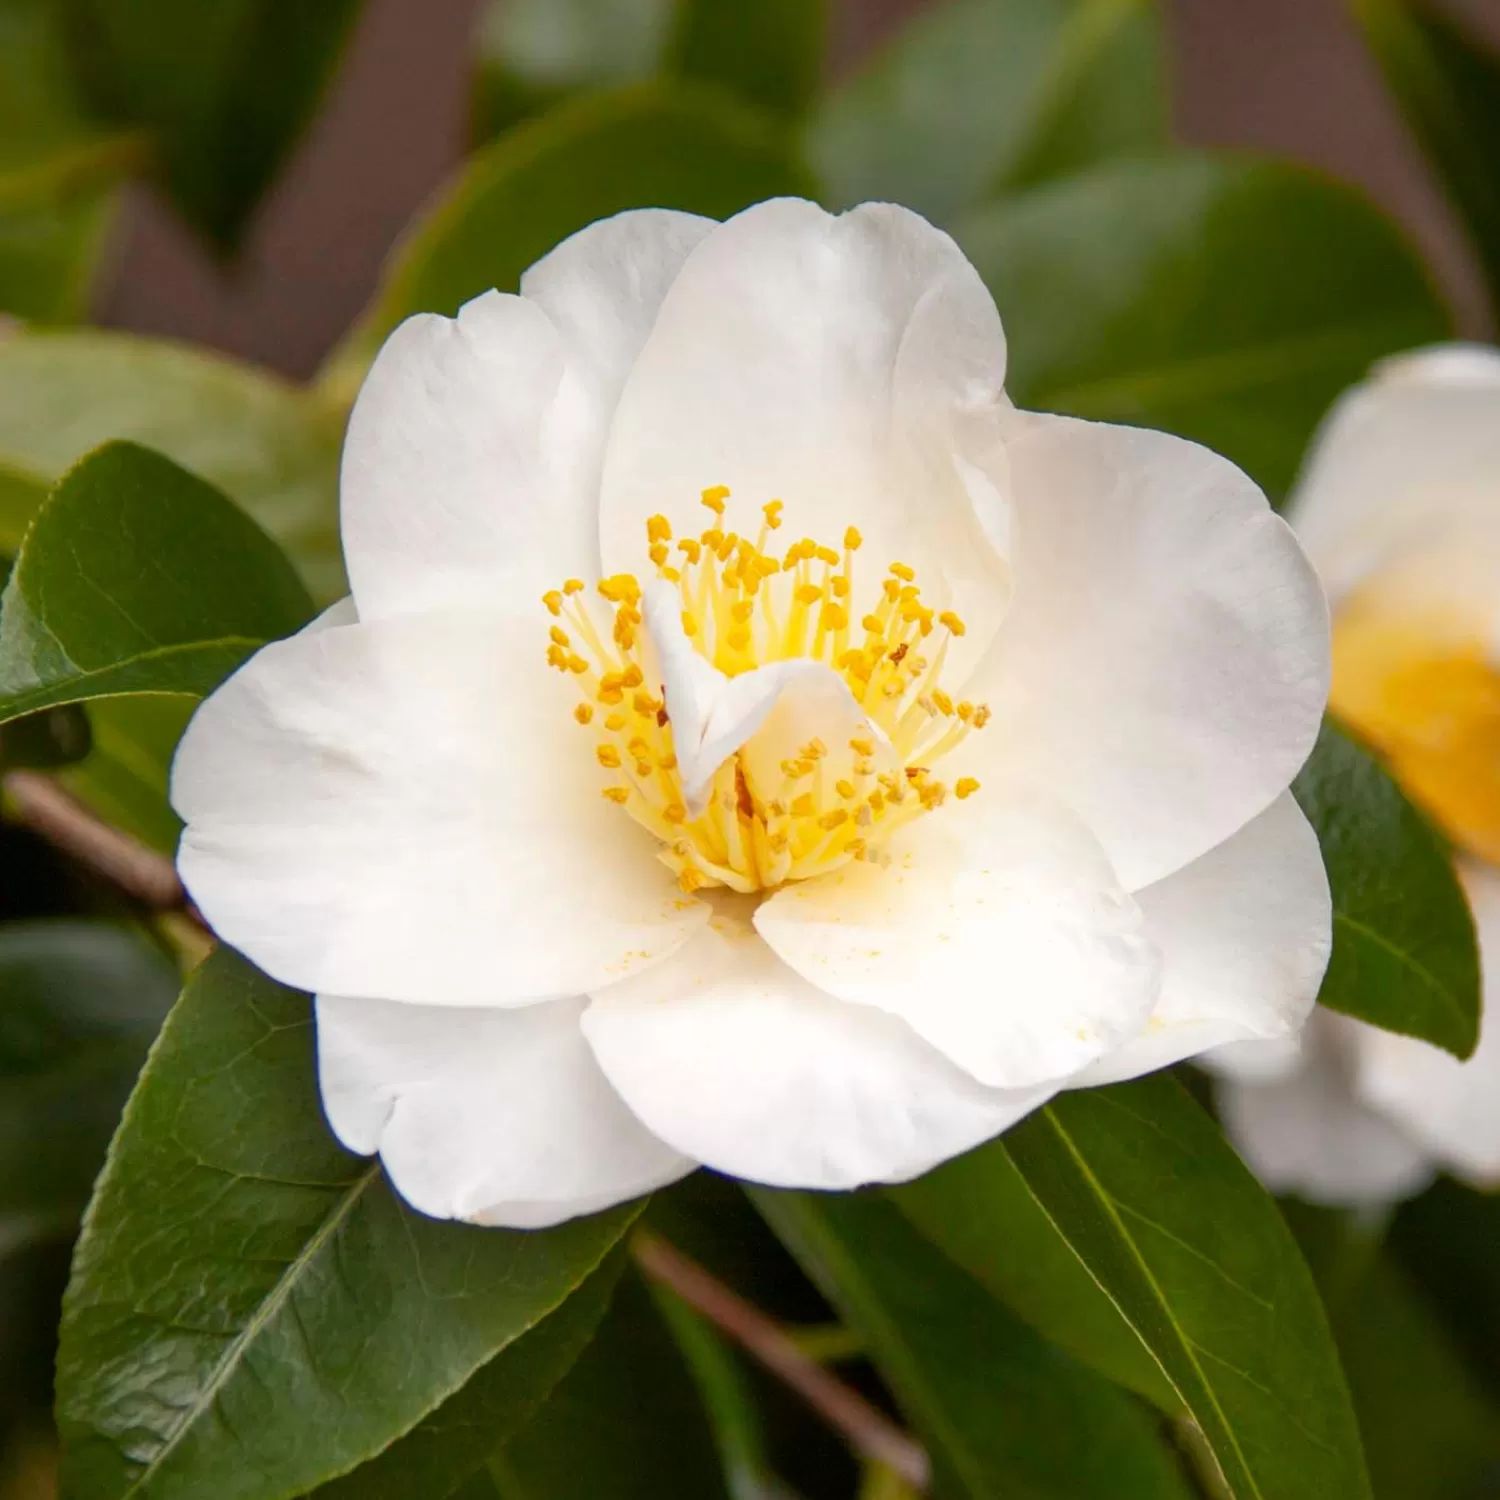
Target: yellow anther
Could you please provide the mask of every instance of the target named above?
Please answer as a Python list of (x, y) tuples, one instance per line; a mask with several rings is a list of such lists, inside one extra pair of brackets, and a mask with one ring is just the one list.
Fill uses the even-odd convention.
[(862, 535), (857, 528), (851, 526), (846, 529), (843, 540), (844, 547), (851, 551), (859, 549), (863, 540)]
[(781, 517), (785, 502), (779, 499), (774, 499), (762, 507), (763, 513), (766, 523), (770, 529), (779, 529), (781, 523)]
[(817, 818), (817, 823), (819, 827), (827, 831), (831, 831), (849, 820), (848, 811), (842, 808), (835, 808)]
[(731, 618), (740, 623), (748, 622), (753, 616), (755, 607), (753, 601), (743, 600), (745, 601), (737, 601), (732, 605), (730, 610)]
[(778, 559), (762, 554), (757, 554), (754, 560), (754, 570), (762, 578), (773, 576), (782, 570), (782, 565)]
[(549, 646), (546, 657), (548, 664), (566, 672), (568, 656), (562, 647), (554, 643)]
[(589, 670), (589, 663), (582, 657), (576, 654), (569, 656), (566, 665), (567, 672), (577, 675), (585, 675)]
[(560, 591), (552, 590), (542, 595), (542, 601), (551, 614), (555, 616), (560, 616), (562, 609), (563, 597)]
[(697, 619), (691, 611), (685, 610), (681, 613), (681, 623), (684, 634), (691, 637), (697, 634), (699, 628)]
[(675, 755), (669, 753), (661, 758), (659, 762), (660, 769), (664, 771), (673, 771), (677, 769), (678, 762)]
[(866, 841), (861, 838), (856, 838), (849, 841), (845, 846), (845, 852), (851, 855), (855, 860), (864, 860), (868, 853)]
[(596, 747), (596, 758), (601, 766), (610, 769), (618, 769), (622, 762), (619, 752), (614, 746), (607, 744), (602, 744)]
[(649, 559), (659, 568), (665, 565), (670, 554), (668, 546), (665, 542), (656, 542), (649, 547)]
[(672, 528), (668, 519), (664, 515), (658, 514), (648, 518), (646, 525), (648, 541), (653, 542), (670, 541), (672, 537)]
[(967, 723), (971, 720), (975, 710), (973, 704), (967, 700), (961, 700), (956, 707), (956, 713), (960, 720)]
[(604, 726), (608, 731), (617, 733), (624, 729), (629, 721), (626, 714), (617, 711), (609, 714), (604, 721)]
[(829, 631), (835, 631), (847, 628), (848, 622), (848, 611), (841, 605), (831, 601), (824, 604), (820, 612), (819, 621), (820, 628)]
[(767, 840), (768, 848), (774, 853), (779, 855), (787, 850), (789, 843), (789, 838), (787, 834), (779, 831), (769, 836)]
[(732, 649), (738, 651), (744, 651), (749, 647), (751, 636), (749, 629), (742, 625), (735, 625), (729, 629), (725, 637), (727, 645)]
[(964, 636), (966, 629), (964, 623), (957, 614), (950, 610), (941, 613), (938, 617), (939, 622), (950, 631), (952, 635), (959, 637)]
[(674, 802), (667, 805), (663, 811), (663, 817), (668, 823), (679, 824), (685, 822), (687, 817), (687, 809), (683, 804)]
[(909, 584), (915, 581), (915, 571), (909, 566), (900, 562), (892, 562), (887, 570), (896, 577)]
[(785, 817), (788, 810), (786, 804), (779, 798), (771, 801), (767, 806), (767, 812), (770, 817), (775, 818)]
[(814, 738), (799, 750), (799, 754), (805, 758), (815, 761), (825, 756), (828, 752), (826, 744), (820, 738)]
[(817, 603), (823, 598), (823, 590), (820, 586), (808, 583), (797, 587), (794, 592), (794, 598), (797, 603), (807, 606)]
[(573, 709), (575, 720), (581, 725), (588, 725), (594, 717), (594, 709), (592, 705), (587, 703), (580, 703)]
[(900, 584), (894, 579), (887, 578), (882, 585), (882, 591), (888, 601), (894, 602), (899, 598), (901, 590)]
[(551, 641), (560, 647), (567, 647), (571, 644), (569, 636), (559, 626), (555, 626), (550, 629), (549, 633)]
[(563, 586), (563, 593), (570, 596), (583, 592), (586, 586), (583, 580), (576, 578), (571, 578), (566, 580)]
[(856, 788), (852, 782), (846, 779), (841, 779), (835, 782), (835, 789), (839, 796), (847, 800), (853, 800), (857, 794)]
[(620, 679), (622, 685), (626, 688), (634, 689), (642, 686), (644, 682), (644, 675), (641, 668), (636, 663), (632, 663), (627, 666)]
[(725, 534), (720, 528), (710, 528), (700, 533), (700, 540), (704, 547), (716, 553), (718, 549), (723, 543)]
[(848, 745), (859, 757), (871, 757), (874, 753), (874, 743), (869, 737), (855, 737), (848, 740)]
[(815, 559), (831, 566), (837, 566), (841, 560), (837, 552), (827, 546), (816, 546), (814, 552)]
[(974, 709), (972, 721), (974, 728), (981, 729), (988, 723), (992, 715), (991, 710), (987, 704), (980, 704)]
[(722, 515), (725, 509), (725, 502), (731, 493), (727, 486), (720, 485), (703, 489), (701, 493), (701, 503), (716, 514)]
[(980, 784), (978, 780), (972, 777), (963, 777), (958, 780), (954, 787), (954, 794), (960, 800), (966, 799), (980, 789)]
[(653, 716), (664, 706), (662, 702), (646, 691), (637, 691), (632, 698), (632, 707), (637, 714), (647, 718)]
[(805, 793), (794, 799), (789, 807), (792, 817), (800, 818), (812, 816), (815, 811), (815, 799), (811, 793)]
[(685, 554), (690, 565), (696, 565), (700, 559), (703, 545), (695, 538), (682, 538), (677, 543), (678, 549)]
[(862, 628), (869, 633), (878, 635), (883, 633), (885, 627), (882, 621), (873, 612), (865, 616), (861, 622)]
[(618, 574), (599, 581), (598, 592), (611, 603), (633, 603), (641, 598), (641, 590), (637, 579), (632, 574)]
[(925, 783), (918, 788), (919, 798), (925, 810), (931, 810), (941, 805), (947, 795), (947, 787), (941, 782), (932, 781)]
[(886, 796), (881, 790), (875, 790), (870, 794), (867, 804), (873, 814), (878, 815), (884, 811)]
[(649, 761), (639, 760), (635, 764), (635, 769), (638, 777), (644, 780), (652, 775), (654, 768)]
[(623, 786), (612, 786), (602, 789), (601, 795), (610, 802), (622, 805), (628, 801), (630, 796), (630, 788)]
[(693, 865), (689, 864), (683, 868), (679, 875), (679, 886), (685, 893), (689, 894), (707, 884), (707, 878)]
[(717, 552), (719, 560), (724, 563), (728, 563), (736, 551), (739, 541), (738, 536), (734, 533), (727, 533), (718, 544)]
[(830, 586), (835, 596), (839, 598), (847, 598), (850, 591), (850, 581), (847, 576), (841, 574), (833, 577), (830, 582)]
[(945, 716), (951, 717), (954, 713), (954, 704), (950, 696), (940, 688), (934, 687), (931, 692), (931, 699), (939, 712)]

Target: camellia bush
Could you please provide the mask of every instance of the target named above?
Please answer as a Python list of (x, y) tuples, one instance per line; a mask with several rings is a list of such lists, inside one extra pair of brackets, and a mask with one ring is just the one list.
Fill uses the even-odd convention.
[[(1152, 0), (946, 0), (831, 81), (818, 0), (495, 0), (475, 35), (466, 162), (399, 240), (371, 304), (306, 385), (204, 350), (87, 326), (125, 192), (154, 192), (225, 266), (317, 110), (363, 7), (354, 0), (0, 0), (0, 1014), (0, 1500), (1477, 1500), (1500, 1495), (1500, 1045), (1483, 1020), (1483, 956), (1500, 952), (1500, 351), (1458, 338), (1449, 309), (1404, 235), (1353, 188), (1281, 160), (1176, 147), (1167, 126), (1164, 18)], [(1351, 8), (1500, 302), (1500, 62), (1433, 0), (1358, 0)]]

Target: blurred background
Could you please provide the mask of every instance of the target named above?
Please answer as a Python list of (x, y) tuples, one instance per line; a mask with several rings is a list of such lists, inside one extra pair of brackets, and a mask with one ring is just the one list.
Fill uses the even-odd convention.
[[(308, 375), (371, 298), (384, 259), (404, 225), (455, 169), (469, 146), (469, 76), (479, 30), (507, 8), (500, 0), (370, 0), (319, 118), (257, 216), (240, 265), (227, 274), (205, 255), (189, 231), (143, 189), (132, 189), (113, 252), (114, 263), (96, 295), (98, 322), (219, 346), (291, 374)], [(1473, 259), (1343, 0), (1168, 0), (1166, 7), (1172, 132), (1183, 144), (1261, 149), (1307, 163), (1363, 187), (1410, 231), (1434, 266), (1466, 332), (1483, 335), (1489, 323)], [(845, 74), (933, 0), (834, 0), (826, 65), (833, 79)], [(1498, 0), (1451, 0), (1448, 9), (1500, 44)], [(619, 0), (622, 11), (642, 8), (639, 0)], [(616, 59), (621, 74), (631, 71), (629, 57)]]

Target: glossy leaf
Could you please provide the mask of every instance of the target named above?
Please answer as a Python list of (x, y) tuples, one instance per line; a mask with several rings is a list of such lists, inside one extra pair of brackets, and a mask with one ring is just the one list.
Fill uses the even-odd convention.
[(1125, 1085), (1067, 1093), (968, 1159), (981, 1165), (990, 1151), (1006, 1151), (1049, 1217), (1161, 1366), (1220, 1468), (1225, 1493), (1235, 1500), (1366, 1500), (1370, 1493), (1356, 1423), (1320, 1300), (1305, 1262), (1278, 1211), (1206, 1114), (1168, 1075), (1157, 1075)]
[(1467, 228), (1487, 278), (1492, 300), (1500, 306), (1500, 179), (1494, 166), (1500, 154), (1500, 54), (1457, 23), (1450, 13), (1426, 0), (1352, 0), (1352, 7), (1406, 117)]
[(123, 126), (151, 133), (154, 161), (161, 184), (188, 219), (219, 246), (232, 246), (311, 116), (360, 9), (360, 0), (214, 0), (60, 0), (68, 20), (73, 65), (97, 113)]
[(593, 1341), (536, 1416), (489, 1461), (490, 1474), (503, 1500), (716, 1500), (729, 1500), (704, 1406), (677, 1346), (646, 1288), (634, 1273), (625, 1277)]
[(80, 919), (0, 923), (0, 1249), (8, 1250), (30, 1239), (71, 1235), (144, 1057), (177, 992), (178, 980), (171, 961), (135, 929)]
[(819, 1195), (751, 1189), (756, 1204), (866, 1343), (870, 1355), (926, 1441), (940, 1495), (983, 1500), (1066, 1500), (1088, 1495), (1185, 1500), (1191, 1493), (1172, 1454), (1161, 1444), (1154, 1420), (1128, 1396), (1082, 1368), (1005, 1312), (982, 1288), (920, 1236), (892, 1204), (874, 1193)]
[(1295, 782), (1293, 792), (1318, 833), (1334, 897), (1334, 950), (1319, 998), (1324, 1005), (1386, 1029), (1421, 1038), (1464, 1058), (1472, 1054), (1478, 1040), (1481, 1005), (1479, 960), (1473, 920), (1442, 840), (1371, 754), (1330, 721), (1325, 723), (1312, 757)]
[(1183, 1406), (1174, 1388), (1136, 1332), (1042, 1208), (1005, 1152), (993, 1148), (947, 1162), (915, 1181), (885, 1191), (904, 1216), (931, 1242), (1046, 1338), (1111, 1379), (1143, 1395), (1165, 1411), (1180, 1415)]
[(337, 532), (337, 474), (343, 415), (270, 374), (217, 355), (120, 334), (82, 331), (20, 334), (0, 340), (0, 547), (18, 545), (31, 511), (50, 487), (86, 453), (112, 439), (126, 439), (156, 449), (229, 495), (286, 549), (321, 604), (345, 593)]
[(1109, 164), (963, 218), (954, 231), (995, 295), (1010, 339), (1008, 390), (1019, 405), (1095, 419), (1161, 428), (1204, 443), (1240, 464), (1276, 499), (1288, 488), (1314, 428), (1335, 396), (1384, 355), (1447, 336), (1451, 325), (1421, 265), (1393, 226), (1353, 191), (1296, 166), (1243, 158), (1183, 154), (1164, 161)]
[(0, 601), (0, 720), (57, 704), (130, 693), (205, 694), (263, 643), (293, 633), (311, 617), (312, 608), (303, 585), (273, 542), (214, 488), (159, 455), (126, 442), (101, 447), (66, 476), (38, 513)]
[(666, 56), (666, 71), (677, 76), (718, 86), (774, 115), (795, 118), (810, 102), (819, 81), (828, 19), (826, 0), (758, 0), (754, 5), (726, 4), (721, 0), (677, 0), (673, 29)]
[(508, 1346), (408, 1434), (370, 1462), (316, 1490), (308, 1500), (409, 1500), (417, 1494), (424, 1500), (441, 1500), (482, 1468), (493, 1452), (532, 1418), (595, 1337), (625, 1263), (624, 1249), (618, 1247), (556, 1311)]
[(300, 1494), (372, 1458), (420, 1423), (506, 1348), (559, 1306), (603, 1261), (635, 1215), (631, 1207), (545, 1231), (510, 1232), (429, 1220), (408, 1209), (390, 1189), (377, 1163), (350, 1156), (332, 1140), (318, 1109), (309, 1003), (221, 949), (194, 976), (165, 1026), (113, 1144), (80, 1241), (65, 1307), (58, 1372), (58, 1419), (64, 1445), (64, 1489), (75, 1500), (165, 1500), (212, 1495), (218, 1500), (261, 1500)]
[(624, 209), (645, 206), (673, 208), (722, 218), (768, 196), (810, 192), (810, 185), (788, 156), (785, 144), (757, 116), (711, 90), (654, 85), (580, 99), (523, 125), (472, 158), (450, 190), (401, 247), (373, 310), (336, 360), (329, 380), (336, 389), (352, 388), (381, 339), (406, 316), (424, 310), (452, 315), (466, 301), (491, 287), (513, 292), (523, 271), (568, 235), (594, 221)]
[(893, 199), (942, 222), (978, 203), (1110, 157), (1140, 155), (1162, 148), (1166, 141), (1164, 58), (1160, 25), (1153, 0), (952, 0), (926, 9), (861, 70), (827, 97), (808, 125), (807, 150), (835, 205), (845, 207), (871, 199)]

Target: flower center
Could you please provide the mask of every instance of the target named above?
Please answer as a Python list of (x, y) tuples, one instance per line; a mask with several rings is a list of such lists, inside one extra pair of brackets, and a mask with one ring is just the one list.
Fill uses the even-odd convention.
[(1439, 606), (1414, 609), (1407, 603), (1368, 589), (1339, 610), (1333, 635), (1332, 709), (1362, 733), (1386, 757), (1394, 774), (1455, 841), (1486, 860), (1500, 861), (1500, 679), (1480, 631)]
[(851, 526), (840, 550), (805, 539), (772, 551), (772, 537), (782, 526), (782, 502), (765, 504), (757, 540), (723, 529), (728, 489), (716, 486), (701, 495), (715, 522), (697, 537), (676, 539), (663, 515), (646, 521), (647, 550), (657, 578), (679, 592), (682, 630), (701, 656), (729, 678), (777, 662), (804, 659), (823, 663), (840, 676), (867, 720), (867, 730), (830, 745), (815, 736), (772, 764), (742, 748), (718, 766), (702, 813), (690, 816), (663, 690), (648, 674), (641, 585), (634, 575), (618, 574), (597, 584), (610, 622), (597, 618), (582, 581), (574, 578), (542, 598), (553, 619), (547, 662), (576, 681), (582, 697), (573, 717), (598, 737), (595, 758), (613, 777), (602, 793), (664, 842), (662, 856), (687, 892), (714, 885), (749, 893), (820, 875), (854, 860), (889, 861), (881, 846), (895, 831), (954, 797), (964, 799), (980, 788), (969, 776), (949, 786), (932, 775), (933, 765), (991, 717), (986, 705), (952, 700), (939, 681), (951, 641), (965, 632), (958, 616), (925, 607), (911, 567), (895, 561), (872, 596), (868, 613), (855, 615), (854, 563), (863, 539)]

